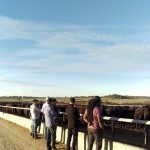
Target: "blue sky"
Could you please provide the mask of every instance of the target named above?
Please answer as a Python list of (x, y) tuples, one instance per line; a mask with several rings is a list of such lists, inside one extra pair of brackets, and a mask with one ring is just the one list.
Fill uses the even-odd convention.
[(109, 1), (99, 0), (52, 0), (12, 0), (0, 0), (0, 85), (0, 95), (37, 96), (86, 96), (97, 95), (102, 96), (112, 94), (132, 95), (141, 96), (150, 96), (150, 16), (150, 0), (128, 0), (124, 1), (118, 0)]

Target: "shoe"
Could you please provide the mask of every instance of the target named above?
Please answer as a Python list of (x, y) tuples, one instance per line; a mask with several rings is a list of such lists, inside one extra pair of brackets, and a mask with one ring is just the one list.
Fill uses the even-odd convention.
[(47, 147), (47, 150), (52, 150), (52, 148), (51, 147)]
[(54, 146), (53, 145), (52, 150), (56, 150), (56, 147)]
[(32, 136), (32, 132), (30, 132), (29, 135)]
[(37, 139), (39, 137), (36, 135), (34, 135), (34, 139)]

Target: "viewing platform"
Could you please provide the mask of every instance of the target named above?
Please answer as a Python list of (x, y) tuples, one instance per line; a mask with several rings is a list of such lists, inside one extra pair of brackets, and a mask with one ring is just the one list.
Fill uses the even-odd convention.
[[(42, 123), (39, 132), (39, 139), (34, 139), (29, 135), (29, 131), (31, 124), (31, 120), (26, 118), (2, 112), (0, 112), (0, 118), (4, 118), (0, 121), (7, 122), (4, 126), (3, 123), (0, 123), (1, 131), (4, 135), (1, 135), (2, 142), (1, 140), (0, 144), (1, 144), (3, 148), (2, 150), (10, 150), (8, 149), (15, 150), (31, 150), (29, 149), (36, 150), (46, 150), (46, 145), (45, 140), (43, 136), (43, 125)], [(108, 129), (107, 132), (105, 132), (103, 140), (103, 145), (102, 150), (149, 150), (149, 145), (145, 146), (141, 146), (143, 141), (144, 141), (144, 133), (142, 134), (137, 133), (133, 133), (132, 139), (131, 137), (127, 143), (125, 139), (124, 141), (124, 138), (128, 138), (128, 132), (116, 131), (115, 132), (117, 138), (112, 137), (112, 131)], [(66, 127), (58, 126), (57, 129), (57, 139), (58, 143), (55, 147), (59, 150), (65, 150), (66, 146), (65, 146), (67, 138), (67, 129)], [(77, 146), (78, 150), (86, 150), (88, 142), (87, 133), (83, 132), (80, 131), (78, 135), (78, 142)], [(3, 132), (8, 130), (8, 133)], [(95, 143), (93, 149), (94, 150), (95, 148)], [(141, 137), (141, 135), (143, 140), (142, 142)], [(12, 148), (7, 148), (8, 146)], [(4, 121), (7, 120), (9, 121)], [(8, 123), (8, 128), (7, 126)], [(20, 130), (17, 129), (19, 128)], [(119, 139), (121, 140), (116, 140)]]

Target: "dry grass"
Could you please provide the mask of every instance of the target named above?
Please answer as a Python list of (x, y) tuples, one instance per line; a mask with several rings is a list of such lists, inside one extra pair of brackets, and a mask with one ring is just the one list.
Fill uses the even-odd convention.
[(107, 104), (114, 104), (118, 105), (116, 104), (121, 105), (150, 105), (150, 99), (145, 99), (141, 98), (135, 99), (116, 99), (106, 98), (102, 98), (102, 103)]
[[(119, 105), (150, 105), (150, 99), (146, 98), (148, 99), (140, 98), (125, 99), (121, 99), (113, 98), (114, 99), (107, 97), (103, 97), (101, 98), (102, 100), (102, 104), (106, 104)], [(0, 102), (32, 102), (33, 99), (36, 98), (41, 101), (45, 101), (45, 97), (25, 97), (22, 99), (23, 98), (11, 97), (0, 97)], [(78, 104), (82, 104), (82, 105), (86, 104), (87, 101), (90, 100), (90, 97), (76, 97), (76, 103)], [(69, 103), (69, 97), (58, 97), (56, 98), (58, 102), (63, 104), (64, 103)]]

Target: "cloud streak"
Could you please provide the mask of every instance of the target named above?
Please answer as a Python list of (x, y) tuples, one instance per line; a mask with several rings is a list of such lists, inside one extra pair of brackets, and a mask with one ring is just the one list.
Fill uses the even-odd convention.
[[(134, 71), (145, 70), (147, 69), (150, 58), (149, 44), (142, 44), (142, 42), (135, 44), (135, 41), (142, 39), (145, 34), (140, 32), (138, 37), (138, 32), (125, 34), (114, 34), (112, 30), (112, 32), (102, 31), (103, 27), (86, 26), (70, 25), (62, 25), (41, 23), (35, 22), (31, 22), (24, 20), (15, 20), (11, 18), (0, 16), (0, 33), (1, 35), (0, 40), (24, 40), (28, 40), (33, 42), (32, 46), (28, 48), (24, 48), (24, 44), (22, 47), (23, 48), (14, 50), (11, 53), (12, 55), (5, 54), (0, 57), (0, 65), (8, 68), (12, 68), (36, 71), (53, 72), (98, 72), (100, 73), (105, 72)], [(106, 27), (111, 31), (111, 26)], [(11, 52), (11, 46), (10, 49)]]
[[(69, 3), (67, 1), (65, 5), (58, 5), (58, 2), (39, 3), (35, 7), (35, 2), (30, 2), (30, 6), (27, 2), (14, 3), (2, 2), (1, 6), (0, 23), (0, 95), (5, 95), (54, 96), (99, 95), (107, 95), (116, 93), (120, 94), (137, 95), (150, 95), (148, 91), (150, 91), (150, 79), (149, 81), (150, 73), (149, 69), (150, 59), (150, 45), (149, 41), (150, 37), (149, 16), (148, 17), (149, 11), (148, 5), (144, 5), (143, 3), (136, 3), (136, 7), (129, 2), (121, 3), (117, 5), (113, 2), (108, 9), (108, 3), (100, 2), (98, 6), (94, 3), (85, 4)], [(6, 14), (9, 16), (4, 16), (1, 14)], [(102, 5), (101, 9), (98, 8)]]

